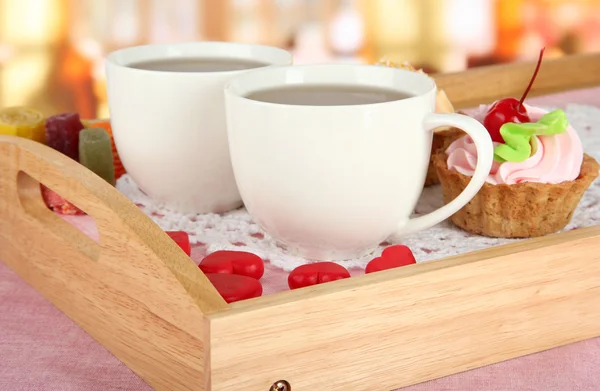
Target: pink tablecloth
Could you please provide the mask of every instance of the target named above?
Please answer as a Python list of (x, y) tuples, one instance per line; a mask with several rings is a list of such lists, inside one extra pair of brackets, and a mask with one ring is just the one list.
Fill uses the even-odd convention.
[[(67, 391), (122, 390), (132, 391), (151, 390), (144, 382), (35, 291), (0, 262), (0, 391)], [(403, 391), (468, 391), (472, 390), (493, 391), (600, 391), (600, 338), (583, 342), (432, 381), (403, 389)], [(544, 97), (530, 100), (534, 104), (560, 107), (568, 103), (590, 104), (600, 107), (600, 88)], [(283, 273), (270, 269), (264, 282), (265, 293), (281, 290), (285, 280)], [(196, 259), (200, 254), (202, 249), (198, 248), (193, 251)], [(377, 384), (377, 379), (373, 379), (373, 384)]]

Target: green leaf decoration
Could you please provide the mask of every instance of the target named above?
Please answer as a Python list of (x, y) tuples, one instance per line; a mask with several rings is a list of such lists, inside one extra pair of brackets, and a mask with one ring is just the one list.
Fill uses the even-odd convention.
[(542, 116), (539, 121), (532, 123), (505, 123), (500, 129), (500, 133), (505, 142), (504, 144), (499, 144), (494, 151), (494, 159), (499, 162), (520, 162), (524, 161), (537, 151), (537, 144), (532, 136), (546, 136), (559, 134), (565, 132), (568, 126), (568, 121), (565, 114), (562, 110), (556, 110)]
[(561, 110), (556, 110), (546, 114), (537, 122), (547, 126), (543, 133), (537, 134), (535, 135), (553, 135), (560, 134), (565, 132), (568, 126), (568, 121), (565, 113)]

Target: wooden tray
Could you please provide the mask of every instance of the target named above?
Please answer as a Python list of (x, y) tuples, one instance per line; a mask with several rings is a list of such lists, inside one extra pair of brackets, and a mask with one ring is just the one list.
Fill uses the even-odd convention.
[[(158, 390), (286, 390), (271, 386), (279, 380), (288, 381), (294, 391), (333, 390), (389, 390), (593, 337), (600, 336), (600, 225), (425, 263), (226, 305), (199, 269), (162, 230), (116, 190), (82, 166), (45, 146), (24, 139), (2, 136), (0, 142), (0, 259), (153, 387)], [(459, 109), (503, 97), (520, 95), (533, 69), (533, 63), (524, 63), (482, 68), (435, 77)], [(600, 55), (585, 55), (545, 61), (534, 88), (534, 95), (600, 84)], [(97, 243), (47, 209), (40, 196), (38, 181), (59, 193), (94, 218), (101, 235)]]

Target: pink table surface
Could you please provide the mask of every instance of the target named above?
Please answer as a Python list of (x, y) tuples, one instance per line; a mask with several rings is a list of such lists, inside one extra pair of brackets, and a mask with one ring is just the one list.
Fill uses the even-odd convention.
[[(103, 391), (116, 390), (139, 391), (151, 389), (142, 380), (15, 274), (0, 261), (0, 391)], [(489, 366), (402, 389), (402, 391), (467, 391), (471, 390), (494, 391), (595, 391), (600, 390), (600, 338), (598, 338)], [(589, 104), (600, 107), (600, 87), (532, 99), (531, 104), (562, 107), (569, 103)], [(270, 267), (263, 281), (265, 294), (285, 289), (285, 273)], [(91, 229), (85, 217), (69, 219), (85, 231)], [(202, 247), (194, 248), (192, 256), (197, 262), (202, 255)]]

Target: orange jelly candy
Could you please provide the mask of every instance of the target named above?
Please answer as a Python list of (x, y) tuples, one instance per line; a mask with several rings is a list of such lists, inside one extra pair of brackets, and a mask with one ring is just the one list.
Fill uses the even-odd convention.
[(115, 180), (116, 180), (126, 173), (126, 172), (118, 154), (114, 141), (110, 119), (94, 119), (90, 120), (83, 120), (82, 122), (85, 128), (102, 128), (106, 130), (110, 137), (113, 155), (114, 166), (115, 170)]

